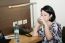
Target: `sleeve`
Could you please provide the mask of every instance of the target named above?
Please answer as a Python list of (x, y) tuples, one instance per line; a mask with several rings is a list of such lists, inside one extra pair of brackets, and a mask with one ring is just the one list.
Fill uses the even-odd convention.
[(62, 43), (62, 34), (61, 25), (59, 24), (55, 24), (55, 26), (53, 28), (53, 32), (52, 33), (54, 42), (57, 43)]

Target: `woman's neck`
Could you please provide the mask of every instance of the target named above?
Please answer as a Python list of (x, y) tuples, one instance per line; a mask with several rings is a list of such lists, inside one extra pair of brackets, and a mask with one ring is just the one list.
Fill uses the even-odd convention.
[(48, 21), (47, 24), (50, 28), (52, 24), (52, 22)]

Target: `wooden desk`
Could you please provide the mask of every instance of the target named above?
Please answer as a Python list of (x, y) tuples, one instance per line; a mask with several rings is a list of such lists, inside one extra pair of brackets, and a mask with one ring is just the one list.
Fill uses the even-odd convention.
[[(36, 37), (28, 37), (24, 35), (20, 35), (19, 37), (20, 39), (20, 43), (36, 43), (42, 39), (43, 38), (38, 37), (34, 36)], [(16, 43), (14, 38), (12, 39), (11, 39), (10, 43)]]

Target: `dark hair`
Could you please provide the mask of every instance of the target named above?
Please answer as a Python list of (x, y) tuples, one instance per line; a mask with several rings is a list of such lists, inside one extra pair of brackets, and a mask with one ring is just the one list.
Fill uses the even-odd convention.
[(42, 11), (43, 10), (48, 13), (50, 14), (48, 15), (52, 15), (51, 19), (49, 21), (53, 22), (55, 20), (56, 16), (54, 11), (52, 7), (48, 5), (47, 5), (42, 8), (41, 9), (41, 13)]

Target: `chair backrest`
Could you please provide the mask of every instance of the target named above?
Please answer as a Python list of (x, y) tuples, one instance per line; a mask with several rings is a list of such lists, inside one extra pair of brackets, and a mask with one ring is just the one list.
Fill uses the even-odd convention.
[(65, 26), (63, 26), (62, 33), (62, 39), (63, 43), (65, 43)]

